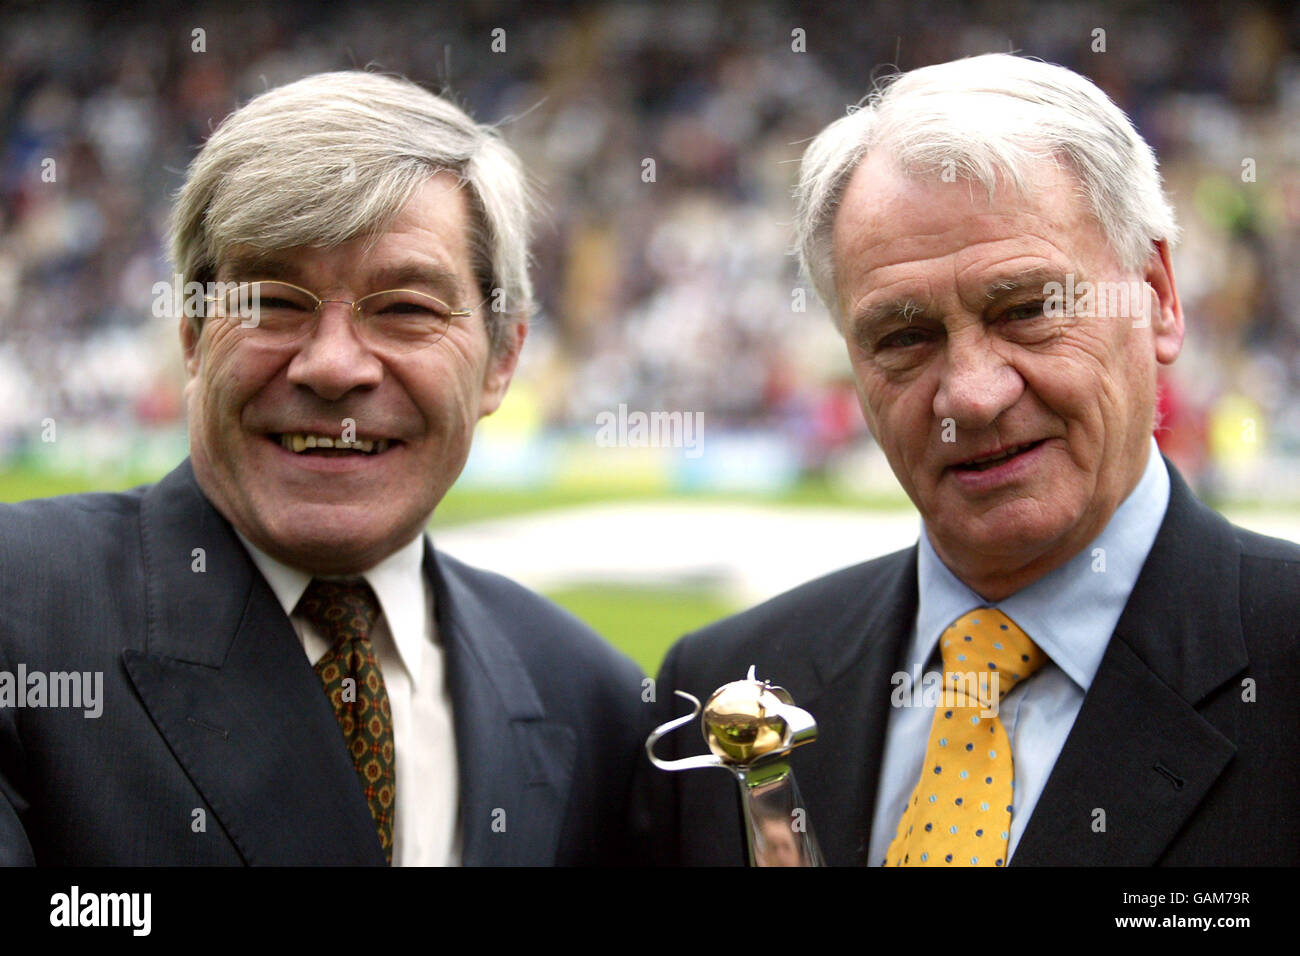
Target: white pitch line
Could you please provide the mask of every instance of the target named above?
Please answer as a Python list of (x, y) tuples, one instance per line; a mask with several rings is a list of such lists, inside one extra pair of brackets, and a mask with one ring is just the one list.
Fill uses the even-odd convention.
[[(857, 509), (700, 503), (621, 503), (613, 502), (489, 520), (433, 531), (438, 547), (472, 565), (496, 571), (538, 591), (603, 583), (669, 584), (700, 583), (718, 587), (742, 605), (751, 605), (829, 572), (910, 546), (919, 534), (920, 520), (914, 511), (877, 512)], [(1232, 518), (1246, 528), (1300, 542), (1300, 514), (1248, 512)]]

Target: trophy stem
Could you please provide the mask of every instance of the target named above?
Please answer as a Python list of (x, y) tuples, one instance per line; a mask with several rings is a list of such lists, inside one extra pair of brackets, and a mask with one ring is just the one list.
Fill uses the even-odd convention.
[(739, 784), (749, 866), (824, 866), (824, 860), (811, 827), (789, 762), (784, 754), (779, 757), (748, 766), (732, 768)]

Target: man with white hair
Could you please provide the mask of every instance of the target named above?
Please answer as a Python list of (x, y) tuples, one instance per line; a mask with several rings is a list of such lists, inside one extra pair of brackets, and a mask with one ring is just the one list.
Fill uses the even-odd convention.
[(24, 686), (0, 704), (0, 864), (586, 864), (624, 861), (628, 787), (641, 737), (641, 673), (568, 613), (501, 577), (465, 566), (433, 548), (423, 528), (465, 464), (476, 422), (500, 405), (515, 369), (533, 304), (527, 264), (529, 197), (519, 160), (497, 135), (448, 101), (404, 80), (363, 71), (311, 76), (260, 95), (222, 122), (192, 163), (174, 211), (170, 249), (189, 307), (179, 326), (186, 368), (191, 457), (158, 484), (123, 494), (56, 498), (0, 508), (0, 588), (9, 606), (0, 621), (0, 675), (99, 675), (94, 710), (53, 707)]
[[(702, 697), (754, 666), (816, 718), (821, 735), (794, 757), (810, 823), (829, 862), (842, 865), (987, 866), (1050, 864), (1295, 864), (1300, 861), (1300, 764), (1294, 744), (1300, 718), (1291, 690), (1300, 678), (1300, 547), (1237, 529), (1198, 501), (1153, 443), (1158, 367), (1176, 360), (1185, 331), (1169, 250), (1178, 232), (1151, 151), (1122, 112), (1090, 81), (1064, 68), (1010, 55), (988, 55), (918, 69), (897, 78), (817, 136), (804, 155), (796, 198), (801, 261), (844, 336), (865, 419), (924, 522), (917, 546), (820, 579), (685, 638), (670, 652), (659, 675), (660, 701), (679, 688)], [(689, 863), (741, 862), (735, 793), (723, 775), (667, 774), (656, 777), (656, 819), (674, 831), (663, 843), (668, 859)]]

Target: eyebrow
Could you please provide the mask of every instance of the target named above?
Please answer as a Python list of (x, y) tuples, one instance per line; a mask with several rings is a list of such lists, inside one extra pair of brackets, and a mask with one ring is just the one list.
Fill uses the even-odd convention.
[(299, 270), (288, 260), (274, 253), (259, 251), (248, 251), (233, 254), (223, 263), (220, 270), (238, 279), (249, 277), (258, 277), (283, 280), (287, 281), (300, 278)]
[[(456, 300), (463, 299), (462, 283), (456, 273), (435, 264), (406, 263), (381, 268), (369, 274), (368, 284), (375, 290), (415, 287), (426, 287), (438, 292), (440, 297)], [(292, 260), (274, 252), (251, 251), (233, 254), (224, 265), (224, 271), (238, 279), (260, 278), (283, 281), (308, 287), (299, 268)], [(453, 307), (461, 307), (461, 302), (451, 301)]]
[(459, 299), (463, 296), (462, 283), (455, 273), (436, 265), (403, 264), (379, 269), (370, 275), (370, 282), (377, 289), (405, 288), (412, 286), (423, 286), (432, 288), (445, 297)]
[(878, 303), (854, 315), (851, 326), (860, 337), (879, 326), (896, 319), (911, 324), (917, 317), (927, 313), (929, 307), (923, 306), (910, 297)]
[[(1045, 287), (1050, 283), (1056, 283), (1065, 288), (1067, 273), (1059, 269), (1051, 268), (1035, 268), (991, 282), (985, 289), (985, 298), (990, 301), (1013, 294), (1031, 290), (1038, 294), (1046, 295)], [(1085, 277), (1075, 272), (1075, 285), (1084, 281)]]
[[(889, 321), (900, 320), (910, 325), (919, 317), (931, 317), (929, 307), (922, 305), (910, 296), (878, 303), (862, 310), (853, 317), (852, 326), (859, 335), (864, 335)], [(1053, 282), (1065, 285), (1066, 273), (1056, 268), (1034, 268), (991, 281), (984, 289), (984, 299), (989, 302), (1027, 291), (1045, 295), (1045, 285)], [(1075, 273), (1075, 285), (1084, 281), (1084, 276)]]

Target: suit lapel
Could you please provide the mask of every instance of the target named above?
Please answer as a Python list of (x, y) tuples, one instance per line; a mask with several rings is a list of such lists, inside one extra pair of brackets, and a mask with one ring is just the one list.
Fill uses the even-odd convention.
[(459, 766), (462, 860), (465, 865), (554, 865), (578, 743), (569, 727), (549, 720), (535, 686), (499, 618), (474, 589), (470, 570), (436, 551), (426, 539), (425, 567), (434, 584), (439, 635), (445, 649), (448, 679), (453, 705)]
[(1012, 865), (1151, 865), (1156, 863), (1236, 752), (1234, 744), (1196, 712), (1195, 705), (1247, 666), (1239, 605), (1240, 548), (1227, 522), (1197, 501), (1171, 465), (1170, 503), (1160, 530), (1076, 720), (1011, 861)]
[(228, 524), (199, 491), (188, 460), (144, 495), (141, 520), (149, 614), (146, 651), (124, 650), (124, 665), (156, 727), (247, 864), (384, 863), (375, 828), (332, 710), (285, 614)]
[(804, 700), (792, 687), (796, 703), (813, 714), (819, 725), (819, 739), (796, 753), (793, 764), (815, 833), (830, 866), (866, 865), (893, 686), (890, 677), (899, 670), (917, 608), (916, 547), (887, 558), (891, 563), (882, 570), (877, 566), (856, 594), (860, 595), (830, 627), (821, 628), (812, 661), (822, 685)]

